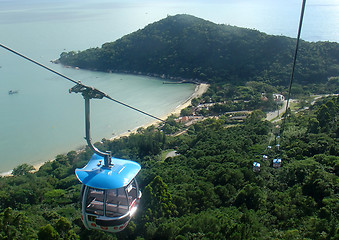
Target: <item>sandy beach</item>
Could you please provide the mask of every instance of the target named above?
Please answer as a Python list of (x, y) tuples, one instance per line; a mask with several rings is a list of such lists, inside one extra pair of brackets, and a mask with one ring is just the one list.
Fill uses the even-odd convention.
[(191, 105), (191, 103), (192, 99), (197, 98), (201, 96), (208, 90), (209, 86), (209, 84), (202, 83), (198, 85), (197, 84), (195, 91), (183, 104), (179, 106), (173, 111), (164, 117), (163, 119), (165, 119), (169, 116), (173, 114), (174, 115), (179, 115), (181, 111), (182, 110)]
[[(178, 106), (166, 115), (161, 117), (161, 119), (166, 120), (168, 116), (174, 115), (179, 116), (181, 111), (182, 110), (191, 105), (192, 98), (193, 99), (202, 96), (208, 89), (209, 88), (209, 84), (202, 83), (198, 85), (197, 84), (194, 92), (185, 102)], [(162, 123), (158, 120), (156, 120), (152, 122), (141, 126), (139, 126), (132, 130), (118, 135), (110, 139), (111, 140), (117, 139), (123, 137), (128, 136), (133, 133), (136, 133), (138, 128), (146, 128), (152, 125)], [(36, 164), (33, 165), (36, 171), (43, 165), (47, 162), (52, 161), (54, 160), (50, 160), (48, 161)], [(7, 171), (9, 172), (0, 173), (0, 176), (4, 177), (5, 176), (11, 176), (11, 171)]]
[[(182, 110), (191, 105), (191, 103), (192, 99), (197, 98), (201, 96), (208, 90), (209, 86), (209, 84), (202, 83), (198, 85), (197, 85), (194, 92), (185, 102), (178, 106), (170, 112), (167, 114), (161, 117), (161, 119), (165, 120), (170, 116), (172, 115), (179, 116), (181, 111)], [(133, 133), (136, 133), (139, 128), (147, 128), (147, 127), (161, 123), (161, 121), (157, 120), (154, 121), (149, 123), (141, 126), (139, 126), (134, 129), (124, 133), (118, 135), (111, 138), (110, 140), (118, 139), (119, 138), (128, 136)]]

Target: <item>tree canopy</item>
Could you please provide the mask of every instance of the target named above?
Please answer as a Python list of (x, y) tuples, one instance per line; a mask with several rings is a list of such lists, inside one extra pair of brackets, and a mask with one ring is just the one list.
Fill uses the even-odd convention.
[[(138, 133), (112, 141), (103, 140), (98, 148), (112, 151), (115, 157), (132, 159), (142, 164), (142, 169), (137, 178), (143, 194), (137, 214), (124, 231), (116, 234), (85, 230), (80, 219), (80, 184), (75, 177), (74, 169), (85, 165), (92, 154), (88, 148), (80, 153), (70, 152), (65, 155), (58, 155), (55, 161), (46, 163), (35, 174), (29, 171), (15, 176), (0, 178), (0, 239), (291, 239), (338, 239), (338, 201), (339, 167), (338, 129), (339, 97), (329, 97), (296, 114), (290, 112), (278, 126), (262, 119), (265, 114), (256, 110), (241, 123), (229, 125), (223, 117), (205, 120), (190, 126), (188, 131), (178, 136), (167, 135), (153, 126), (146, 129), (139, 129)], [(282, 159), (282, 167), (272, 168), (272, 160), (279, 157)], [(251, 165), (255, 161), (262, 163), (260, 172), (254, 172)], [(177, 156), (165, 158), (162, 153), (174, 150), (177, 152)], [(323, 115), (327, 122), (326, 126), (322, 124)], [(263, 159), (262, 154), (267, 154), (268, 159)], [(26, 169), (26, 165), (16, 169)], [(278, 142), (281, 148), (275, 147)]]

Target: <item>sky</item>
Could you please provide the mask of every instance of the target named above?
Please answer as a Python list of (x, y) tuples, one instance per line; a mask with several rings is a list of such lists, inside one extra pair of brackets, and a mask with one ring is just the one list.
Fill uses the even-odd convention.
[[(119, 23), (124, 24), (125, 31), (117, 30), (125, 34), (139, 29), (153, 22), (160, 20), (168, 15), (187, 13), (216, 23), (227, 24), (254, 29), (276, 35), (286, 35), (291, 37), (295, 37), (300, 14), (302, 0), (28, 0), (0, 0), (0, 23), (8, 24), (12, 23), (44, 21), (62, 21), (67, 20), (72, 21), (103, 18), (109, 15), (116, 15), (108, 17)], [(313, 41), (320, 40), (339, 41), (339, 0), (307, 0), (306, 7), (304, 25), (304, 36), (306, 40)]]

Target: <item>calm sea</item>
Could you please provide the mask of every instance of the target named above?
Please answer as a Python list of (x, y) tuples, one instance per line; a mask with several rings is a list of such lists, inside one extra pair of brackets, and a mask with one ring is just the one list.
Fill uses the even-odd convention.
[[(161, 80), (147, 77), (104, 73), (70, 69), (49, 62), (57, 58), (62, 51), (82, 50), (92, 47), (97, 47), (106, 42), (113, 41), (127, 34), (142, 28), (169, 15), (188, 13), (215, 22), (256, 29), (271, 34), (295, 37), (297, 32), (301, 4), (301, 0), (194, 0), (179, 1), (107, 0), (60, 0), (56, 1), (32, 0), (0, 0), (0, 42), (74, 79), (96, 87), (104, 91), (114, 98), (161, 117), (175, 108), (188, 98), (194, 90), (194, 85), (163, 85)], [(23, 163), (36, 164), (53, 158), (58, 154), (79, 148), (84, 145), (84, 104), (81, 95), (69, 94), (68, 90), (72, 84), (0, 48), (0, 172), (5, 172)], [(94, 141), (109, 138), (152, 121), (149, 117), (139, 114), (107, 100), (92, 100), (92, 131)], [(339, 0), (307, 0), (302, 38), (309, 41), (339, 41)], [(19, 90), (18, 94), (9, 95), (8, 90)]]

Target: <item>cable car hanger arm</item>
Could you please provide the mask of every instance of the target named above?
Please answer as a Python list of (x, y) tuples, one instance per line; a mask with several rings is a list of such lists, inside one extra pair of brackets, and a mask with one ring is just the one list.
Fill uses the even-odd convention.
[(90, 149), (97, 154), (102, 157), (104, 157), (104, 166), (110, 168), (108, 167), (112, 166), (111, 159), (111, 152), (103, 152), (94, 146), (91, 140), (90, 127), (90, 99), (94, 98), (98, 99), (102, 99), (103, 97), (107, 96), (106, 94), (92, 87), (90, 87), (83, 85), (78, 84), (73, 87), (69, 90), (70, 93), (74, 92), (75, 93), (81, 93), (83, 96), (85, 100), (85, 138)]

